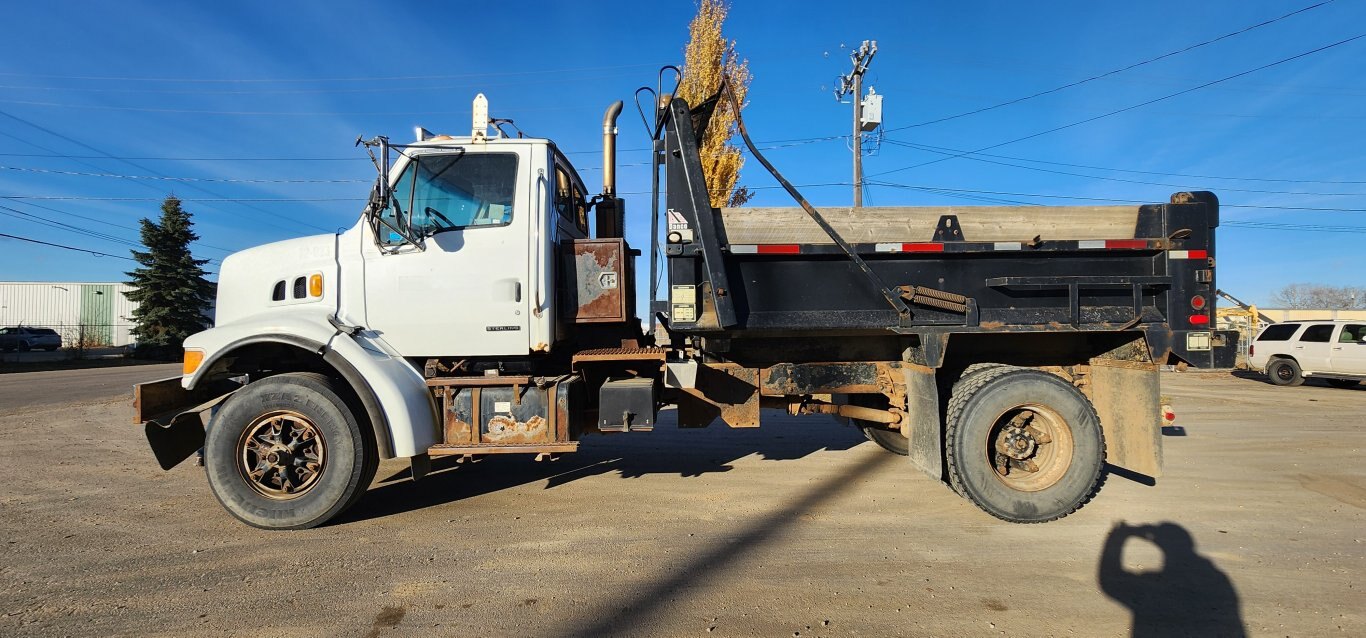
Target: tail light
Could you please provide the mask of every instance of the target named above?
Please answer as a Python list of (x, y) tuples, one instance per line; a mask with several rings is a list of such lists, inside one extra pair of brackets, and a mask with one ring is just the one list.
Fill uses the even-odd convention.
[(1198, 311), (1204, 309), (1207, 303), (1205, 297), (1200, 295), (1195, 295), (1190, 299), (1190, 304), (1193, 309)]
[(1199, 315), (1193, 315), (1189, 316), (1189, 322), (1194, 325), (1208, 325), (1210, 321), (1208, 315), (1201, 314)]
[(1249, 344), (1248, 349), (1248, 356), (1250, 357), (1254, 355), (1255, 353), (1255, 345), (1253, 344)]

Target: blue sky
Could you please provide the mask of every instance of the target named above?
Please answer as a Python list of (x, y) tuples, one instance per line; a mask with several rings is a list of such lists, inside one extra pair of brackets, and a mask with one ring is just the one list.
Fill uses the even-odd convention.
[[(374, 171), (352, 143), (359, 134), (409, 139), (414, 125), (462, 135), (469, 128), (469, 102), (478, 91), (489, 96), (492, 116), (511, 118), (528, 134), (556, 139), (594, 188), (600, 183), (599, 121), (613, 99), (629, 102), (621, 122), (620, 190), (627, 194), (630, 236), (637, 247), (648, 243), (647, 140), (629, 99), (636, 87), (654, 84), (657, 66), (679, 62), (694, 4), (681, 2), (518, 3), (473, 9), (458, 3), (254, 2), (213, 3), (81, 2), (15, 4), (7, 8), (9, 28), (0, 50), (0, 233), (126, 256), (139, 217), (156, 215), (160, 199), (171, 191), (186, 200), (202, 238), (196, 253), (210, 259), (256, 244), (354, 224)], [(1366, 38), (1183, 95), (989, 151), (904, 170), (954, 151), (975, 150), (1119, 110), (1366, 33), (1366, 2), (1341, 0), (1154, 63), (1011, 106), (933, 124), (916, 125), (1047, 90), (1181, 49), (1316, 4), (1303, 2), (863, 2), (852, 10), (822, 2), (735, 2), (726, 26), (754, 75), (746, 121), (771, 160), (798, 186), (850, 182), (850, 156), (845, 140), (824, 138), (848, 134), (850, 109), (833, 98), (834, 79), (849, 66), (846, 46), (876, 38), (879, 49), (866, 78), (885, 98), (886, 139), (864, 165), (871, 179), (943, 192), (871, 185), (864, 205), (974, 204), (982, 198), (1049, 204), (1162, 202), (1177, 189), (1213, 189), (1225, 204), (1218, 263), (1220, 287), (1264, 305), (1274, 290), (1293, 281), (1366, 286), (1361, 246), (1366, 228)], [(0, 238), (0, 280), (120, 280), (132, 262)], [(741, 182), (760, 189), (752, 205), (791, 205), (757, 162), (749, 161)], [(815, 205), (849, 205), (848, 185), (803, 187)]]

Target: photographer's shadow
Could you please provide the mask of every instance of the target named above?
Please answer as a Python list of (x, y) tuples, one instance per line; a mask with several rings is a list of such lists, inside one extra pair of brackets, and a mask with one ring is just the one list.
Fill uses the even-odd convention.
[[(1099, 586), (1106, 595), (1128, 607), (1133, 615), (1132, 636), (1246, 636), (1238, 595), (1229, 577), (1210, 560), (1196, 552), (1193, 538), (1184, 527), (1170, 522), (1153, 525), (1131, 526), (1119, 521), (1110, 531), (1101, 554), (1098, 575)], [(1154, 544), (1163, 554), (1162, 568), (1156, 571), (1129, 571), (1123, 563), (1123, 546), (1132, 537)]]

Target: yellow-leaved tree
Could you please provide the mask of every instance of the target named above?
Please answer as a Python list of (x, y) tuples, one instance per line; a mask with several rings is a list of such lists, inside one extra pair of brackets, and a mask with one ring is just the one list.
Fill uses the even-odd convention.
[[(690, 40), (686, 47), (682, 80), (677, 93), (693, 107), (719, 91), (723, 77), (727, 77), (739, 103), (743, 109), (751, 77), (745, 60), (737, 59), (734, 41), (725, 39), (721, 29), (730, 7), (722, 0), (700, 0), (698, 11), (689, 26)], [(721, 98), (711, 119), (700, 149), (703, 171), (709, 185), (711, 206), (741, 206), (753, 196), (749, 190), (737, 184), (744, 159), (739, 148), (731, 140), (737, 134), (736, 117), (727, 98)]]

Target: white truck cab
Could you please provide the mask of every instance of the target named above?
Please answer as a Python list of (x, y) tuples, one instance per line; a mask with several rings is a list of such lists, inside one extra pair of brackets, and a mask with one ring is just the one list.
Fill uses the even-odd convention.
[(1366, 378), (1366, 321), (1356, 320), (1297, 321), (1274, 324), (1264, 329), (1250, 347), (1248, 362), (1251, 368), (1264, 370), (1271, 382), (1278, 385), (1293, 386), (1302, 384), (1306, 378), (1322, 378), (1335, 387), (1354, 387)]

